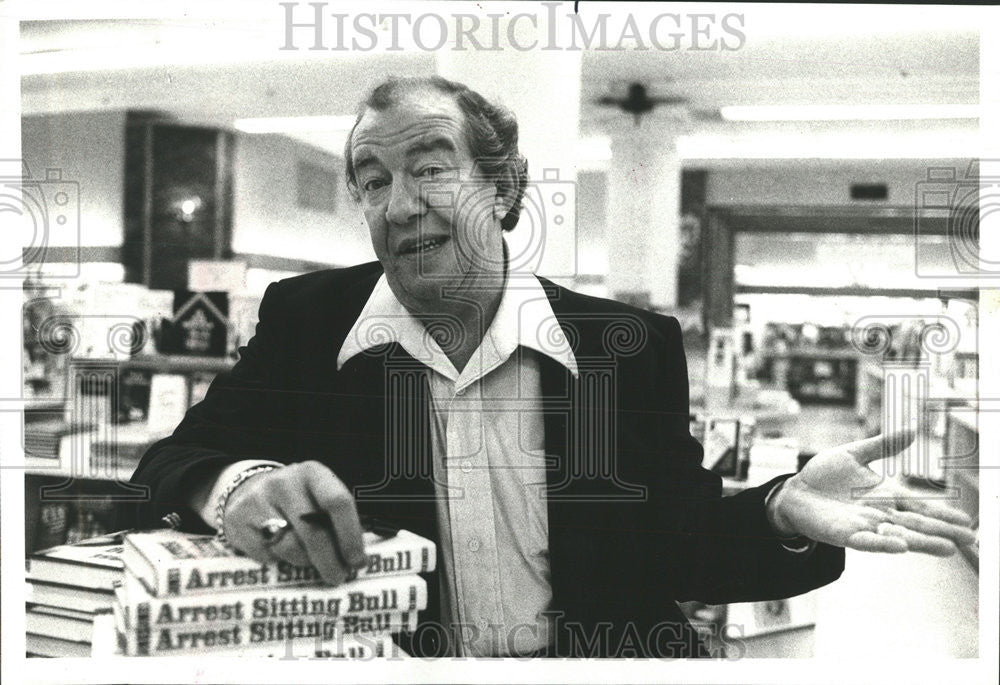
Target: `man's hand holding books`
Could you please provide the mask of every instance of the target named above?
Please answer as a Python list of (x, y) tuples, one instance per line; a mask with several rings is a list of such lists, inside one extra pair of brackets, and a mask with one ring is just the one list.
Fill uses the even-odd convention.
[(314, 566), (327, 584), (338, 585), (367, 563), (363, 540), (362, 527), (355, 502), (346, 485), (328, 468), (314, 460), (262, 471), (240, 483), (220, 503), (221, 522), (227, 544), (260, 562), (284, 560), (298, 566)]

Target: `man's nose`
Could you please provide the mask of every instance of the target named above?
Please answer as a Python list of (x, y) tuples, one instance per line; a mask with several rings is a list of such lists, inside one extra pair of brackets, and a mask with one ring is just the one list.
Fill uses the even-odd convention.
[(402, 178), (393, 181), (388, 205), (386, 209), (386, 218), (391, 223), (403, 225), (413, 222), (421, 216), (424, 210), (424, 204), (415, 180)]

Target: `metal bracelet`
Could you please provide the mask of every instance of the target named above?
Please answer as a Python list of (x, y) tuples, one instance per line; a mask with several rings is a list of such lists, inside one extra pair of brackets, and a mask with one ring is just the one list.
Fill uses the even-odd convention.
[(224, 491), (218, 496), (216, 507), (216, 539), (224, 545), (229, 546), (229, 542), (224, 529), (224, 516), (229, 499), (233, 492), (242, 484), (254, 475), (281, 468), (271, 464), (264, 464), (252, 467), (240, 472), (228, 485)]

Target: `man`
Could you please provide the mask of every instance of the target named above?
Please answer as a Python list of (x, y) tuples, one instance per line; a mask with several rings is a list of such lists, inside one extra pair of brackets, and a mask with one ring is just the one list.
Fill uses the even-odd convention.
[[(254, 557), (312, 564), (333, 584), (364, 562), (359, 514), (375, 516), (436, 540), (441, 561), (423, 622), (408, 647), (420, 655), (680, 656), (705, 654), (675, 602), (694, 598), (713, 603), (775, 599), (806, 592), (840, 576), (845, 546), (869, 551), (949, 554), (972, 539), (965, 517), (933, 502), (908, 497), (865, 465), (905, 445), (905, 438), (866, 441), (818, 454), (801, 473), (723, 499), (719, 478), (700, 467), (702, 450), (688, 432), (688, 384), (677, 320), (572, 292), (514, 269), (502, 234), (516, 225), (527, 178), (513, 117), (461, 84), (430, 78), (387, 81), (367, 98), (345, 149), (347, 180), (370, 230), (378, 262), (272, 283), (262, 300), (258, 328), (232, 372), (218, 377), (203, 402), (192, 408), (173, 435), (149, 449), (132, 480), (151, 486), (152, 499), (137, 512), (142, 526), (162, 518), (190, 529), (217, 529), (228, 543)], [(303, 515), (315, 511), (328, 512), (332, 530)]]

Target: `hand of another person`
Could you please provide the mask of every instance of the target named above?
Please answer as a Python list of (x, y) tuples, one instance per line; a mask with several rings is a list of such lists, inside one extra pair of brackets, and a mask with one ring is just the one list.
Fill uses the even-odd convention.
[[(363, 566), (366, 561), (363, 544), (362, 529), (354, 500), (345, 484), (328, 468), (315, 460), (286, 466), (251, 477), (232, 492), (226, 506), (223, 525), (227, 539), (233, 547), (261, 562), (283, 560), (296, 565), (315, 567), (326, 582), (336, 585), (344, 581), (352, 570)], [(262, 529), (264, 523), (271, 519), (285, 520), (288, 524), (269, 541)], [(325, 512), (333, 526), (311, 522), (301, 517), (309, 512)]]
[(816, 541), (863, 551), (896, 553), (914, 551), (948, 557), (960, 546), (971, 544), (975, 539), (968, 516), (936, 499), (906, 488), (874, 471), (867, 465), (880, 458), (893, 458), (913, 441), (914, 433), (882, 435), (822, 451), (810, 460), (800, 472), (784, 482), (768, 506), (768, 517), (775, 530), (783, 536), (801, 535)]

